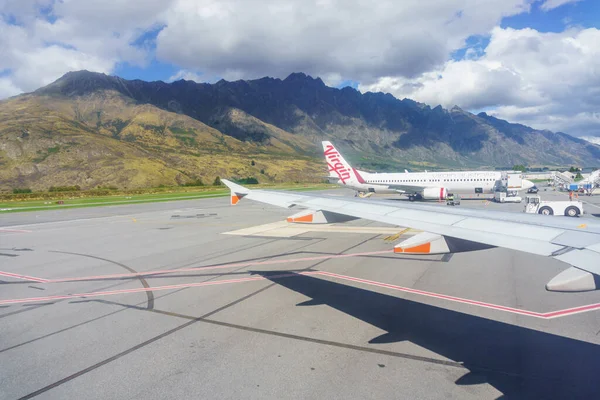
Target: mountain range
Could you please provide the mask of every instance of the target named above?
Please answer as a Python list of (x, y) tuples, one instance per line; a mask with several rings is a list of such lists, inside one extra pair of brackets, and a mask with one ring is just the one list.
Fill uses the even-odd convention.
[(448, 110), (381, 93), (362, 93), (350, 87), (339, 89), (326, 86), (322, 80), (295, 72), (285, 79), (263, 78), (255, 80), (221, 81), (212, 84), (181, 80), (170, 83), (133, 80), (86, 71), (69, 72), (56, 81), (31, 93), (20, 95), (0, 102), (0, 188), (28, 187), (39, 189), (60, 185), (79, 185), (84, 188), (108, 185), (130, 188), (144, 186), (182, 184), (199, 180), (209, 183), (217, 177), (255, 177), (262, 182), (318, 181), (327, 173), (322, 159), (320, 141), (326, 139), (334, 142), (356, 166), (367, 170), (469, 168), (509, 167), (515, 164), (535, 166), (600, 165), (600, 147), (564, 133), (539, 130), (498, 119), (484, 113), (474, 115), (456, 106)]

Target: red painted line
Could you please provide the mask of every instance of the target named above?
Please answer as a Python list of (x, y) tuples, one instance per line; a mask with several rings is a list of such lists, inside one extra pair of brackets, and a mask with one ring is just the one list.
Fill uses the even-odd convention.
[(183, 268), (166, 270), (161, 270), (135, 273), (123, 274), (100, 275), (57, 279), (50, 279), (46, 281), (49, 283), (68, 282), (86, 280), (97, 280), (119, 278), (160, 275), (164, 274), (197, 271), (232, 268), (236, 267), (255, 266), (293, 263), (298, 262), (323, 260), (327, 259), (346, 258), (373, 255), (389, 253), (393, 253), (393, 250), (379, 251), (334, 255), (319, 256), (290, 259), (236, 263), (202, 267)]
[(30, 233), (33, 231), (27, 230), (12, 229), (6, 228), (0, 228), (0, 232), (7, 232), (24, 233)]
[[(581, 306), (552, 312), (542, 313), (484, 302), (415, 289), (396, 285), (322, 271), (298, 273), (302, 275), (319, 275), (386, 288), (409, 293), (501, 311), (544, 319), (549, 319), (567, 316), (579, 313), (600, 309), (600, 303)], [(153, 271), (148, 273), (107, 275), (56, 280), (50, 280), (0, 271), (0, 275), (10, 277), (43, 283), (62, 282), (92, 279), (102, 279), (110, 277), (123, 277), (152, 275), (188, 271), (256, 265), (265, 265), (337, 258), (352, 257), (377, 254), (390, 253), (391, 250), (326, 256), (311, 257), (283, 260), (273, 260), (261, 262), (229, 264), (213, 266), (159, 271)], [(146, 288), (127, 289), (101, 292), (95, 292), (56, 296), (16, 299), (0, 300), (0, 305), (24, 303), (83, 297), (94, 297), (121, 294), (178, 289), (183, 288), (206, 286), (266, 280), (267, 278), (261, 276), (226, 280), (162, 286)], [(271, 276), (267, 279), (288, 278), (299, 274), (293, 273)]]
[(484, 302), (467, 299), (430, 292), (379, 282), (358, 278), (346, 276), (328, 272), (322, 271), (318, 274), (345, 280), (363, 283), (370, 285), (388, 288), (400, 291), (441, 299), (488, 308), (524, 315), (545, 318), (544, 314), (536, 312), (498, 305)]
[(30, 281), (38, 282), (42, 283), (46, 283), (49, 281), (47, 280), (42, 278), (38, 278), (25, 275), (18, 274), (2, 271), (0, 271), (0, 276), (10, 277), (13, 278)]
[(363, 283), (370, 285), (388, 288), (405, 292), (467, 304), (487, 308), (508, 312), (515, 314), (530, 316), (545, 319), (550, 319), (572, 315), (576, 314), (600, 309), (600, 303), (581, 306), (557, 311), (542, 313), (526, 310), (509, 307), (478, 301), (451, 296), (404, 287), (358, 278), (341, 275), (320, 270), (319, 275), (328, 276), (339, 279)]
[(597, 304), (592, 304), (558, 311), (550, 312), (544, 314), (545, 318), (549, 319), (569, 315), (600, 309), (600, 303), (595, 303)]
[[(0, 305), (13, 304), (18, 304), (45, 301), (60, 300), (62, 299), (96, 297), (123, 294), (137, 293), (141, 292), (169, 290), (184, 288), (207, 286), (256, 281), (266, 280), (267, 278), (260, 276), (255, 277), (243, 278), (236, 279), (204, 282), (161, 286), (145, 288), (125, 289), (109, 291), (83, 293), (30, 298), (0, 300)], [(282, 274), (273, 276), (269, 278), (279, 278), (292, 277), (298, 274)], [(301, 275), (308, 275), (315, 274), (318, 272), (302, 272)]]

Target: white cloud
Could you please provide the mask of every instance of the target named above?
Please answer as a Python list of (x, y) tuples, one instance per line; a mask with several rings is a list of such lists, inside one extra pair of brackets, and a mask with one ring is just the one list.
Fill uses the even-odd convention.
[(20, 92), (32, 91), (43, 85), (51, 82), (70, 70), (85, 69), (101, 72), (111, 72), (118, 63), (125, 62), (141, 66), (147, 62), (149, 54), (146, 48), (132, 44), (146, 31), (160, 26), (164, 21), (164, 11), (171, 5), (169, 0), (82, 0), (6, 0), (0, 2), (0, 67), (0, 71), (9, 70), (9, 74), (2, 79), (10, 81), (10, 87), (15, 88)]
[(93, 71), (107, 73), (111, 71), (117, 59), (105, 59), (71, 49), (67, 49), (59, 46), (49, 46), (33, 52), (18, 54), (18, 59), (21, 66), (12, 76), (14, 82), (21, 88), (28, 88), (25, 90), (32, 90), (51, 83), (66, 72), (85, 69)]
[(483, 8), (480, 0), (446, 0), (433, 2), (418, 0), (366, 2), (362, 0), (228, 0), (177, 0), (165, 15), (166, 26), (157, 37), (157, 54), (162, 60), (174, 63), (186, 69), (197, 70), (227, 78), (254, 78), (266, 75), (284, 77), (293, 71), (300, 71), (314, 75), (368, 81), (387, 75), (415, 76), (443, 64), (453, 50), (462, 47), (466, 38), (472, 35), (486, 33), (505, 16), (520, 13), (529, 9), (530, 0), (488, 0)]
[(10, 79), (4, 78), (0, 78), (0, 99), (2, 99), (17, 95), (22, 91), (14, 85)]
[(541, 4), (540, 8), (545, 11), (548, 11), (556, 8), (569, 3), (575, 3), (580, 1), (582, 0), (545, 0), (543, 4)]
[(142, 66), (147, 64), (150, 52), (146, 45), (133, 44), (148, 30), (161, 30), (157, 40), (157, 52), (162, 60), (179, 66), (182, 71), (202, 71), (202, 77), (249, 78), (267, 75), (284, 77), (294, 70), (322, 76), (331, 85), (346, 79), (370, 81), (385, 75), (415, 76), (438, 66), (446, 60), (450, 52), (463, 46), (465, 39), (471, 35), (487, 32), (505, 16), (528, 11), (531, 0), (487, 0), (486, 7), (480, 7), (480, 0), (440, 0), (434, 3), (418, 0), (407, 0), (401, 3), (391, 0), (368, 3), (361, 0), (187, 0), (0, 0), (0, 70), (9, 69), (11, 84), (22, 91), (29, 91), (81, 65), (93, 70), (110, 72), (121, 62)]
[(492, 107), (490, 114), (513, 121), (553, 130), (564, 130), (570, 133), (581, 134), (600, 131), (599, 109), (600, 103), (600, 76), (597, 72), (600, 68), (600, 30), (594, 28), (584, 29), (570, 29), (561, 33), (541, 33), (532, 29), (521, 30), (494, 28), (491, 33), (490, 41), (481, 57), (447, 62), (441, 67), (411, 80), (403, 77), (385, 77), (370, 85), (360, 85), (360, 91), (380, 91), (389, 92), (401, 98), (407, 97), (433, 105), (440, 104), (448, 108), (456, 104), (464, 108), (477, 109)]
[(580, 139), (583, 139), (591, 143), (595, 144), (600, 145), (600, 137), (588, 136), (584, 137), (580, 137)]
[(170, 77), (169, 77), (167, 81), (170, 82), (182, 79), (187, 80), (193, 81), (198, 83), (207, 80), (202, 78), (202, 74), (198, 74), (194, 72), (186, 70), (179, 70), (178, 72)]

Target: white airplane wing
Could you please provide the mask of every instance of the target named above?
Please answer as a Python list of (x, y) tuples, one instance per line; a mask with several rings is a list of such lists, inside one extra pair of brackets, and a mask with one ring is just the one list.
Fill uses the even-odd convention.
[(231, 203), (236, 204), (243, 197), (256, 201), (285, 208), (307, 210), (287, 220), (293, 222), (318, 223), (336, 222), (360, 218), (424, 231), (396, 245), (395, 251), (400, 253), (421, 254), (439, 254), (479, 250), (492, 247), (501, 247), (554, 258), (573, 266), (551, 280), (545, 287), (550, 291), (582, 291), (600, 288), (600, 223), (572, 217), (550, 217), (541, 215), (448, 207), (399, 202), (367, 200), (280, 191), (252, 190), (223, 179), (231, 191)]
[(387, 184), (381, 184), (383, 185), (387, 185), (390, 189), (394, 189), (402, 192), (411, 193), (423, 193), (425, 187), (421, 186), (415, 186), (400, 184), (396, 184), (391, 183)]

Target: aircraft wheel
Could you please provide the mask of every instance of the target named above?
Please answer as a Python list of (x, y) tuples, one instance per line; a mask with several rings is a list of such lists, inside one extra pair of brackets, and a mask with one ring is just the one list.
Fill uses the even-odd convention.
[(409, 201), (414, 202), (415, 201), (415, 197), (413, 196), (409, 196)]
[(550, 207), (544, 206), (539, 210), (539, 214), (546, 215), (553, 215), (553, 211)]
[(565, 216), (573, 217), (577, 217), (580, 213), (579, 209), (578, 208), (574, 206), (569, 206), (565, 211)]

